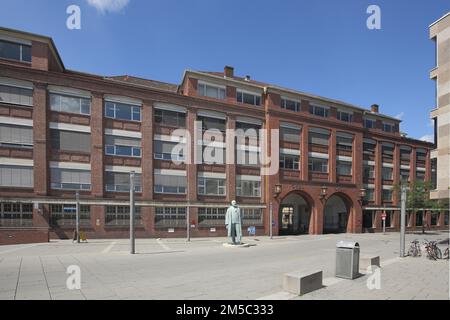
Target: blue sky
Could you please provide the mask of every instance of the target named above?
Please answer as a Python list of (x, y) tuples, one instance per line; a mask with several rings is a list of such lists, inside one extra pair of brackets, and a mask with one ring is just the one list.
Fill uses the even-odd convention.
[[(49, 36), (53, 38), (67, 68), (102, 75), (117, 75), (126, 74), (179, 84), (184, 69), (222, 71), (224, 65), (233, 65), (238, 75), (250, 75), (253, 79), (348, 102), (367, 108), (374, 103), (380, 104), (380, 112), (403, 119), (402, 130), (417, 139), (433, 133), (428, 113), (435, 105), (435, 86), (428, 76), (435, 63), (434, 45), (428, 38), (428, 25), (450, 10), (450, 2), (446, 0), (394, 0), (341, 0), (290, 1), (198, 0), (185, 1), (165, 0), (0, 0), (0, 25)], [(81, 7), (81, 30), (67, 30), (66, 25), (66, 9), (71, 3)], [(366, 28), (367, 8), (372, 3), (381, 7), (382, 30), (370, 30)], [(117, 1), (124, 6), (109, 11), (108, 4)], [(92, 3), (106, 6), (96, 8)]]

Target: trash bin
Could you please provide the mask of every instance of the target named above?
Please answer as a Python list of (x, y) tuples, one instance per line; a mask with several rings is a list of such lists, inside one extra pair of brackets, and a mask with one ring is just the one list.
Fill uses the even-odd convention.
[(358, 277), (359, 273), (359, 262), (360, 248), (358, 242), (346, 241), (339, 241), (336, 246), (336, 277), (348, 279), (354, 279)]

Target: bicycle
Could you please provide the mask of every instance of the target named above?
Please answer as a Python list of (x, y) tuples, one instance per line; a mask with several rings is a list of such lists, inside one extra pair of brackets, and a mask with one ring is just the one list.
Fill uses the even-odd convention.
[(431, 241), (425, 240), (425, 247), (427, 254), (427, 258), (429, 258), (431, 260), (435, 260), (442, 259), (442, 253), (438, 246), (437, 245), (437, 241)]
[(407, 255), (409, 256), (416, 257), (420, 257), (421, 255), (421, 251), (420, 244), (418, 240), (413, 240), (415, 241), (412, 241), (409, 249)]
[(447, 247), (444, 252), (443, 257), (443, 259), (445, 259), (449, 260), (449, 247)]

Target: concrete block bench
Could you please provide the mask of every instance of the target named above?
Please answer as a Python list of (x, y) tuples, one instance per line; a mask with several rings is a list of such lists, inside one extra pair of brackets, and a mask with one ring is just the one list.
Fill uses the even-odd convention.
[(361, 271), (366, 272), (368, 267), (370, 266), (374, 266), (381, 267), (380, 260), (380, 256), (370, 255), (364, 255), (360, 257), (360, 261), (359, 266)]
[(323, 278), (323, 274), (322, 270), (317, 272), (296, 272), (284, 274), (283, 279), (283, 289), (288, 292), (298, 295), (303, 295), (310, 292), (314, 291), (323, 287), (323, 283), (322, 282)]

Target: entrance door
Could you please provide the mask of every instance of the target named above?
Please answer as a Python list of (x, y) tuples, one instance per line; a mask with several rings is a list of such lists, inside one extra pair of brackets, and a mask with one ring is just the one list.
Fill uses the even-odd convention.
[(283, 206), (281, 209), (281, 217), (280, 230), (280, 234), (285, 235), (292, 234), (293, 232), (294, 218), (294, 207), (292, 206)]

